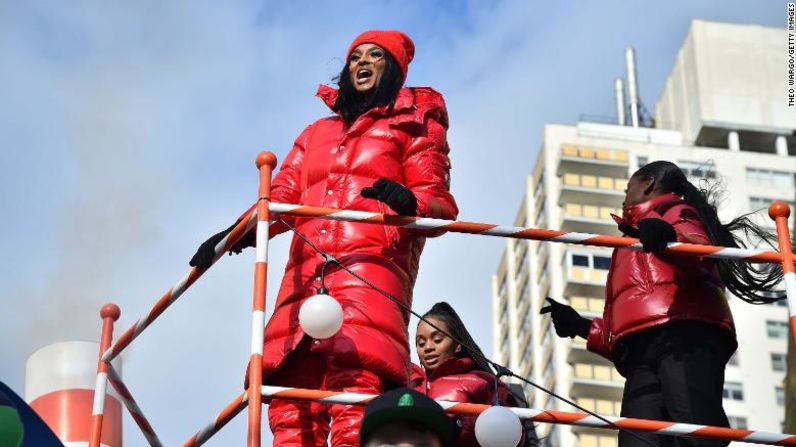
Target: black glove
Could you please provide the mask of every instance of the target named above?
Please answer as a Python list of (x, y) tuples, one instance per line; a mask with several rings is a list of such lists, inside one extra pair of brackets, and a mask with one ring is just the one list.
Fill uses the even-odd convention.
[[(200, 245), (200, 246), (189, 262), (189, 266), (207, 269), (211, 266), (215, 253), (215, 247), (223, 238), (229, 234), (232, 230), (240, 221), (239, 218), (235, 223), (228, 228), (212, 236)], [(238, 254), (245, 248), (254, 245), (255, 233), (252, 229), (230, 248), (230, 254), (234, 253)]]
[(656, 252), (664, 250), (667, 246), (667, 242), (677, 242), (677, 236), (673, 226), (661, 219), (655, 218), (647, 218), (639, 221), (637, 229), (626, 223), (620, 223), (618, 226), (619, 230), (628, 235), (639, 239), (643, 246), (643, 251), (648, 252)]
[(361, 195), (366, 198), (376, 199), (386, 204), (401, 216), (415, 216), (417, 213), (417, 200), (413, 193), (406, 187), (394, 181), (384, 178), (380, 178), (370, 187), (362, 188)]
[(550, 313), (555, 328), (556, 334), (560, 337), (569, 337), (573, 338), (577, 335), (588, 339), (589, 329), (591, 324), (591, 320), (583, 317), (575, 310), (570, 306), (562, 304), (548, 297), (547, 299), (551, 304), (540, 309), (540, 314)]
[(673, 226), (664, 220), (655, 218), (647, 218), (639, 221), (638, 225), (639, 229), (639, 238), (643, 245), (644, 252), (655, 252), (664, 250), (667, 246), (667, 242), (677, 242), (677, 235)]

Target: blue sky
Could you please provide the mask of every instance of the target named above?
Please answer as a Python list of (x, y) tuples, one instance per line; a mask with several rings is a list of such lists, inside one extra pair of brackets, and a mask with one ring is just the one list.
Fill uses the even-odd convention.
[[(243, 0), (223, 2), (0, 2), (0, 204), (5, 211), (0, 226), (8, 252), (0, 263), (0, 307), (5, 318), (0, 330), (0, 379), (22, 391), (26, 356), (43, 345), (67, 339), (98, 339), (100, 304), (115, 300), (123, 310), (117, 334), (146, 312), (154, 301), (188, 270), (187, 261), (201, 241), (231, 223), (256, 198), (257, 176), (253, 160), (259, 150), (272, 149), (281, 160), (305, 124), (329, 113), (314, 95), (318, 83), (329, 83), (341, 67), (345, 49), (358, 32), (373, 28), (401, 29), (414, 38), (417, 50), (407, 83), (432, 86), (446, 95), (451, 121), (452, 190), (460, 205), (461, 219), (508, 224), (513, 220), (546, 123), (575, 123), (582, 114), (613, 116), (613, 79), (624, 74), (624, 47), (636, 46), (641, 97), (651, 111), (693, 18), (784, 27), (785, 1), (596, 2), (511, 1), (269, 2)], [(237, 257), (225, 257), (125, 354), (125, 380), (167, 445), (180, 444), (215, 415), (239, 390), (248, 356), (253, 255), (251, 250)], [(500, 239), (450, 234), (427, 243), (415, 292), (415, 309), (422, 312), (437, 300), (449, 300), (459, 311), (485, 352), (491, 352), (490, 281), (504, 244)], [(268, 302), (270, 310), (286, 257), (288, 239), (283, 237), (272, 244)], [(245, 438), (245, 418), (240, 418), (207, 445), (239, 445)], [(143, 439), (127, 418), (127, 445), (141, 445)]]

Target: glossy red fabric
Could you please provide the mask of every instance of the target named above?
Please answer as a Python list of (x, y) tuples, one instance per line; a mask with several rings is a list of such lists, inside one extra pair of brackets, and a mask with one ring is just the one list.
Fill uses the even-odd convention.
[[(364, 412), (364, 407), (355, 405), (328, 405), (315, 402), (301, 402), (275, 399), (269, 402), (268, 415), (270, 427), (274, 436), (273, 445), (283, 447), (326, 447), (329, 434), (331, 447), (359, 447), (359, 429)], [(270, 377), (268, 382), (292, 387), (370, 394), (381, 394), (384, 390), (384, 385), (380, 377), (371, 372), (338, 364), (335, 359), (315, 352), (311, 352), (309, 340), (305, 340), (287, 358), (279, 371)]]
[[(724, 286), (713, 261), (709, 258), (653, 253), (623, 249), (614, 249), (605, 292), (605, 304), (603, 317), (594, 319), (591, 325), (587, 343), (588, 349), (609, 358), (613, 347), (625, 335), (672, 321), (692, 320), (717, 325), (727, 330), (728, 338), (735, 338), (734, 322), (724, 292)], [(635, 228), (640, 220), (647, 218), (659, 218), (673, 225), (679, 242), (710, 244), (710, 240), (696, 209), (686, 203), (677, 194), (669, 193), (640, 204), (625, 208), (622, 220)]]
[[(422, 367), (412, 364), (412, 378), (410, 386), (434, 399), (492, 405), (495, 399), (495, 375), (476, 368), (472, 359), (468, 357), (459, 358), (455, 357), (445, 361), (428, 376)], [(460, 428), (458, 435), (454, 443), (455, 447), (479, 447), (474, 431), (476, 416), (452, 416)], [(507, 386), (500, 382), (498, 386), (501, 404), (515, 404), (508, 397), (510, 393)]]
[[(401, 88), (392, 110), (385, 107), (372, 109), (348, 126), (336, 115), (318, 120), (301, 133), (274, 179), (271, 200), (278, 202), (395, 214), (390, 208), (377, 200), (363, 198), (359, 192), (383, 176), (409, 187), (418, 200), (418, 216), (455, 219), (459, 211), (449, 191), (449, 150), (446, 139), (447, 115), (443, 97), (431, 88)], [(398, 306), (343, 270), (333, 266), (326, 269), (325, 283), (331, 295), (339, 300), (344, 310), (344, 321), (341, 331), (331, 338), (313, 343), (312, 351), (334, 357), (339, 364), (370, 371), (396, 384), (406, 384), (409, 378), (408, 314)], [(318, 248), (331, 254), (348, 267), (407, 305), (412, 304), (412, 293), (426, 236), (441, 234), (430, 231), (420, 232), (388, 226), (317, 219), (298, 218), (288, 220)], [(294, 349), (304, 336), (298, 322), (299, 309), (304, 300), (318, 291), (323, 257), (307, 243), (294, 236), (286, 269), (276, 301), (275, 310), (265, 329), (263, 368), (265, 377), (278, 370), (286, 355)], [(331, 108), (338, 91), (322, 85), (317, 94)]]

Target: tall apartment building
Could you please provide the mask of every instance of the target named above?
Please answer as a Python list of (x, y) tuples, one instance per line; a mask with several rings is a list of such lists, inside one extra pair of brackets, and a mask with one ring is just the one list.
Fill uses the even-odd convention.
[[(676, 162), (692, 177), (721, 182), (726, 192), (719, 213), (723, 221), (749, 211), (765, 209), (775, 199), (794, 203), (796, 170), (796, 108), (788, 109), (782, 63), (785, 31), (766, 27), (693, 21), (655, 110), (655, 128), (581, 122), (574, 125), (548, 124), (515, 221), (516, 226), (559, 229), (590, 233), (619, 234), (609, 213), (620, 214), (627, 178), (640, 166), (656, 159)], [(587, 351), (584, 339), (558, 339), (548, 316), (538, 314), (547, 296), (571, 305), (586, 317), (602, 315), (605, 280), (610, 263), (610, 249), (531, 241), (509, 240), (493, 279), (493, 347), (496, 358), (531, 380), (601, 414), (618, 416), (624, 381), (608, 361)], [(727, 369), (724, 406), (733, 426), (780, 432), (784, 414), (783, 384), (787, 346), (787, 307), (783, 304), (754, 306), (727, 295), (735, 317), (740, 347)], [(615, 447), (616, 432), (562, 425), (537, 427), (539, 437), (547, 437), (548, 445), (564, 447)], [(524, 388), (530, 404), (536, 408), (572, 411), (571, 407), (532, 387)], [(765, 210), (758, 222), (771, 224)]]

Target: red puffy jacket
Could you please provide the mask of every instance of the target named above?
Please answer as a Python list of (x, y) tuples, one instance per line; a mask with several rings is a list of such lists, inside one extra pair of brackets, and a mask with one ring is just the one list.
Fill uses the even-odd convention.
[[(615, 343), (625, 335), (673, 321), (692, 320), (720, 326), (727, 330), (728, 339), (735, 345), (735, 331), (731, 312), (724, 293), (724, 286), (713, 261), (709, 258), (614, 249), (605, 292), (605, 306), (602, 318), (595, 318), (591, 324), (587, 344), (589, 350), (609, 358)], [(646, 202), (625, 208), (622, 220), (635, 228), (640, 220), (647, 218), (658, 218), (672, 224), (680, 242), (703, 244), (711, 243), (696, 209), (686, 203), (677, 194), (669, 193), (654, 198)]]
[[(497, 379), (495, 375), (476, 368), (474, 361), (468, 357), (453, 357), (440, 364), (429, 376), (421, 366), (412, 364), (412, 377), (409, 386), (436, 400), (442, 400), (490, 405), (494, 404), (495, 396), (495, 383)], [(454, 416), (460, 429), (454, 444), (457, 447), (479, 447), (475, 434), (475, 422), (478, 416)], [(500, 405), (518, 406), (516, 399), (505, 383), (498, 381), (498, 392)], [(518, 445), (524, 445), (524, 433), (523, 439)]]
[[(388, 206), (374, 199), (363, 198), (359, 192), (383, 176), (409, 187), (417, 199), (419, 217), (455, 219), (459, 211), (449, 191), (449, 148), (446, 140), (447, 114), (443, 97), (430, 87), (401, 88), (392, 109), (385, 107), (372, 108), (348, 127), (338, 115), (320, 119), (309, 126), (301, 133), (274, 179), (271, 198), (275, 202), (395, 214)], [(396, 383), (405, 384), (409, 377), (408, 313), (340, 268), (326, 267), (325, 283), (331, 295), (339, 299), (344, 311), (344, 323), (340, 332), (330, 339), (314, 341), (312, 350), (328, 354), (338, 364), (369, 370)], [(389, 226), (318, 219), (290, 218), (290, 222), (317, 247), (333, 255), (345, 265), (407, 305), (411, 305), (419, 258), (427, 236), (437, 235)], [(265, 375), (278, 369), (287, 353), (295, 348), (304, 335), (298, 323), (299, 308), (305, 299), (315, 293), (320, 285), (320, 271), (324, 257), (295, 235), (273, 315), (266, 326), (263, 365)], [(322, 85), (317, 94), (330, 107), (334, 104), (338, 91)]]

